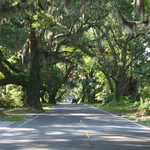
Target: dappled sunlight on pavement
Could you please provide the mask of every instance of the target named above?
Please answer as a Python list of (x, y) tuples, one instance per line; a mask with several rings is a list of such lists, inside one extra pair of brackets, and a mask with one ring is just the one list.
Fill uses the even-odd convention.
[(16, 124), (12, 125), (9, 127), (0, 127), (0, 150), (35, 150), (92, 150), (90, 149), (97, 150), (150, 150), (150, 129), (141, 126), (128, 121), (111, 115), (100, 111), (96, 109), (82, 105), (65, 104), (63, 105), (59, 105), (44, 113), (38, 114), (35, 118), (30, 121)]

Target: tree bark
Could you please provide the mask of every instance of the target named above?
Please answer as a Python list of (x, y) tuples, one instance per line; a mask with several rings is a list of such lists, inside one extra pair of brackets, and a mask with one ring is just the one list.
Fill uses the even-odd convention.
[(27, 96), (27, 100), (26, 101), (28, 106), (31, 107), (32, 107), (38, 110), (42, 110), (42, 106), (40, 100), (40, 89), (41, 85), (40, 72), (40, 50), (39, 52), (37, 37), (36, 38), (35, 32), (33, 29), (30, 34), (30, 41), (31, 57), (31, 61), (30, 72), (29, 83), (26, 89)]
[(115, 81), (115, 87), (114, 96), (114, 100), (118, 102), (120, 101), (123, 95), (123, 89), (124, 91), (123, 87), (124, 89), (123, 84), (121, 81)]
[(140, 19), (138, 20), (143, 20), (144, 18), (144, 0), (135, 0), (136, 16), (136, 18)]

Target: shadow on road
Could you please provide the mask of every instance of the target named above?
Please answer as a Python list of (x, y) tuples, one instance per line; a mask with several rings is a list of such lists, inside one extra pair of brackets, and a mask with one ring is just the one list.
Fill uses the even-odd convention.
[(67, 105), (58, 105), (57, 107), (50, 110), (45, 113), (39, 114), (37, 118), (28, 123), (8, 128), (2, 127), (0, 129), (0, 150), (62, 150), (115, 150), (150, 150), (150, 130), (147, 128), (143, 128), (125, 120), (110, 115), (87, 106), (81, 105), (65, 104)]

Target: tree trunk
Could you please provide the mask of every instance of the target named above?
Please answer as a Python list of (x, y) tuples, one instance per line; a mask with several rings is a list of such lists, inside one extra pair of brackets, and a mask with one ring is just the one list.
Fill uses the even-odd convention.
[(113, 91), (114, 93), (114, 89), (112, 81), (110, 77), (105, 75), (106, 78), (108, 82), (109, 87), (112, 95)]
[(40, 53), (38, 47), (37, 39), (35, 33), (35, 32), (33, 29), (31, 32), (30, 42), (31, 56), (31, 63), (30, 72), (29, 83), (26, 90), (27, 94), (27, 105), (36, 109), (41, 110), (42, 110), (42, 108), (40, 100), (40, 89), (41, 85), (40, 74)]
[(144, 19), (144, 0), (135, 0), (136, 16), (135, 15), (136, 19), (141, 20), (143, 21)]
[(123, 83), (120, 81), (115, 81), (115, 87), (114, 96), (114, 100), (118, 102), (120, 101), (122, 96), (123, 96)]
[(121, 79), (121, 77), (117, 79), (114, 81), (115, 89), (114, 94), (114, 98), (116, 101), (120, 101), (123, 96), (130, 96), (128, 95), (132, 96), (134, 94), (128, 90), (130, 90), (130, 78), (125, 76), (123, 78), (123, 75)]
[(112, 95), (114, 91), (114, 89), (113, 82), (111, 76), (110, 78), (109, 74), (103, 71), (102, 72), (107, 80), (107, 82), (111, 92)]

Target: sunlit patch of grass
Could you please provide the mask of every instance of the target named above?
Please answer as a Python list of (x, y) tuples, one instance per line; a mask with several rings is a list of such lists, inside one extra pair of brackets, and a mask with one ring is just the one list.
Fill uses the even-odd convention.
[(16, 108), (7, 110), (5, 111), (9, 114), (21, 114), (34, 113), (38, 113), (39, 111), (35, 109), (31, 108), (21, 107), (23, 108)]
[(109, 112), (116, 114), (122, 115), (132, 112), (130, 113), (135, 113), (137, 109), (132, 103), (120, 102), (121, 103), (114, 102), (110, 102), (112, 103), (105, 104), (97, 103), (93, 104), (89, 104), (91, 105), (101, 109), (103, 109)]
[(5, 120), (10, 121), (21, 121), (25, 120), (25, 117), (21, 116), (10, 116), (12, 115), (5, 117)]
[(55, 106), (55, 104), (43, 104), (43, 109), (46, 110), (47, 110)]
[[(26, 107), (23, 107), (19, 108), (9, 108), (11, 109), (7, 108), (2, 110), (8, 112), (6, 113), (20, 114), (33, 113), (40, 113), (41, 111), (42, 110), (33, 109), (35, 108)], [(44, 110), (47, 109), (48, 109), (55, 106), (55, 104), (43, 104), (42, 107)]]
[(137, 117), (136, 113), (127, 113), (120, 116), (126, 118), (127, 118), (131, 120), (136, 120), (137, 118)]
[(23, 121), (25, 118), (22, 116), (20, 116), (8, 115), (1, 111), (0, 112), (0, 121)]
[[(17, 108), (0, 108), (0, 112), (2, 112), (2, 111), (7, 113), (8, 114), (20, 114), (35, 113), (41, 113), (41, 110), (39, 110), (29, 107), (19, 107)], [(50, 109), (50, 108), (55, 106), (55, 104), (43, 104), (42, 107), (44, 110)]]
[(139, 121), (138, 122), (143, 125), (148, 126), (150, 127), (150, 118), (149, 120), (145, 120), (141, 121), (143, 120)]

